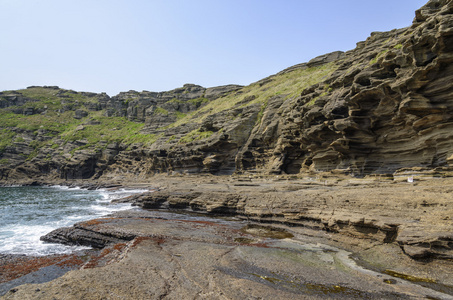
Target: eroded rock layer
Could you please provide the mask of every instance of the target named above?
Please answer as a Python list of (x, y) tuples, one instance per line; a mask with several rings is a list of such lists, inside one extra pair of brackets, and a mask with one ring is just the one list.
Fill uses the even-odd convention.
[[(173, 91), (156, 93), (129, 91), (110, 98), (107, 94), (84, 93), (62, 90), (57, 87), (43, 87), (45, 91), (53, 90), (52, 99), (62, 102), (55, 111), (60, 115), (69, 114), (78, 122), (59, 127), (46, 124), (32, 130), (6, 122), (2, 123), (5, 145), (0, 145), (1, 179), (6, 182), (44, 180), (51, 178), (67, 180), (85, 178), (119, 179), (148, 176), (163, 172), (228, 174), (244, 172), (270, 174), (298, 174), (306, 172), (332, 172), (361, 176), (371, 174), (390, 174), (411, 173), (451, 175), (453, 159), (453, 2), (449, 0), (432, 0), (416, 12), (412, 26), (387, 32), (374, 32), (366, 41), (358, 43), (356, 48), (345, 53), (336, 52), (320, 56), (307, 63), (297, 65), (245, 87), (231, 85), (206, 89), (191, 83)], [(37, 114), (50, 115), (55, 102), (46, 101), (42, 94), (33, 96), (29, 90), (4, 92), (0, 96), (2, 111), (30, 118)], [(104, 118), (117, 118), (118, 122), (108, 121)], [(95, 129), (102, 125), (104, 131)], [(109, 125), (112, 132), (105, 132)]]

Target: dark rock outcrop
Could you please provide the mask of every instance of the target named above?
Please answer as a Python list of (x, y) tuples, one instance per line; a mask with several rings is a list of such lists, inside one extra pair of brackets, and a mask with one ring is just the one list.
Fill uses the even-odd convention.
[[(97, 220), (83, 222), (76, 224), (72, 227), (59, 228), (41, 237), (42, 241), (53, 243), (57, 243), (69, 245), (77, 245), (88, 246), (96, 248), (103, 248), (109, 245), (116, 244), (122, 242), (126, 242), (134, 239), (137, 235), (126, 232), (121, 232), (117, 230), (111, 230), (108, 226), (104, 229), (98, 229), (103, 228), (101, 223), (108, 222), (108, 219), (99, 219)], [(96, 227), (96, 231), (92, 229)]]

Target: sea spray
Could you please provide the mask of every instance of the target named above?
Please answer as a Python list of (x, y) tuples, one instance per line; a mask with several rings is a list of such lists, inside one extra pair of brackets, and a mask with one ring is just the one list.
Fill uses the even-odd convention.
[(131, 209), (130, 204), (112, 204), (110, 200), (126, 197), (138, 193), (145, 192), (146, 190), (109, 189), (89, 190), (59, 186), (49, 187), (0, 187), (0, 254), (9, 254), (43, 255), (67, 253), (84, 248), (82, 247), (45, 243), (39, 240), (40, 237), (57, 228), (70, 226), (78, 222), (101, 217), (120, 210)]

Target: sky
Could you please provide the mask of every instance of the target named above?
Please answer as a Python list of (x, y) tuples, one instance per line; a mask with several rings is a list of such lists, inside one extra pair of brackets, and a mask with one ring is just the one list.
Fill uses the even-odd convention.
[(356, 43), (364, 40), (374, 31), (385, 31), (410, 26), (415, 15), (414, 11), (424, 5), (427, 0), (265, 0), (46, 0), (0, 0), (0, 91), (25, 88), (32, 85), (56, 85), (66, 89), (91, 92), (105, 92), (111, 96), (128, 90), (166, 91), (191, 83), (209, 87), (231, 84), (248, 85), (293, 65), (308, 61), (317, 56), (338, 50), (347, 51), (356, 47)]

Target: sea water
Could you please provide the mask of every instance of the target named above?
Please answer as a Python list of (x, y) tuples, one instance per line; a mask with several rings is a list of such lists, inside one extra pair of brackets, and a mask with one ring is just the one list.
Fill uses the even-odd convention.
[(47, 243), (40, 241), (40, 237), (57, 228), (70, 226), (78, 222), (96, 218), (121, 210), (131, 209), (130, 204), (112, 204), (111, 200), (128, 196), (137, 193), (144, 192), (144, 190), (127, 190), (123, 189), (113, 190), (86, 190), (78, 188), (72, 188), (57, 186), (51, 187), (0, 187), (0, 254), (17, 254), (38, 255), (61, 254), (84, 248), (81, 247)]

